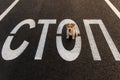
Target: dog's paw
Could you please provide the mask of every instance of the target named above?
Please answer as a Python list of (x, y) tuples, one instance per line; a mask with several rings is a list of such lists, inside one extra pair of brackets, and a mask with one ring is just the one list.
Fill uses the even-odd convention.
[(69, 39), (69, 37), (66, 37), (66, 39)]
[(72, 37), (73, 41), (75, 38), (76, 37)]

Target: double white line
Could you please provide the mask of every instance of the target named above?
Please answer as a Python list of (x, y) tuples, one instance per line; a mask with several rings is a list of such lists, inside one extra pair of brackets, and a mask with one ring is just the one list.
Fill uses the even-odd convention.
[(13, 10), (12, 9), (19, 1), (20, 0), (16, 0), (3, 12), (0, 16), (0, 21), (2, 21), (2, 19), (11, 11), (9, 10)]
[[(19, 1), (20, 0), (16, 0), (3, 12), (0, 16), (0, 22), (10, 11)], [(120, 13), (117, 9), (110, 1), (111, 0), (105, 0), (105, 1), (109, 6), (115, 13), (119, 18), (120, 20)]]
[(120, 20), (120, 13), (116, 7), (109, 1), (111, 0), (105, 0), (105, 1), (114, 12), (119, 18)]

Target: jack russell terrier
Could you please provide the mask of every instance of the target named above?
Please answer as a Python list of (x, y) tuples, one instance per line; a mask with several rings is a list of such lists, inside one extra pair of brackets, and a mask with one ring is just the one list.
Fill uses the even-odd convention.
[(65, 25), (67, 30), (66, 33), (67, 37), (66, 37), (68, 40), (71, 35), (73, 40), (78, 36), (78, 31), (77, 33), (76, 27), (74, 23), (69, 23)]

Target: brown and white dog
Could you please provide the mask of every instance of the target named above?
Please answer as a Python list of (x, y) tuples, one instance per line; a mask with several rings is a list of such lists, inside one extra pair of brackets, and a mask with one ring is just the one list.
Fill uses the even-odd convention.
[(67, 37), (66, 37), (68, 40), (71, 35), (73, 40), (74, 39), (78, 36), (78, 31), (77, 33), (76, 27), (74, 23), (70, 23), (65, 25), (67, 30), (66, 33)]

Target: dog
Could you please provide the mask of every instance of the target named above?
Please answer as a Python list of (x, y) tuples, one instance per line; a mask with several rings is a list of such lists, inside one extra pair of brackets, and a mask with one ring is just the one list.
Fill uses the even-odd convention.
[(71, 35), (73, 40), (78, 36), (78, 31), (77, 33), (76, 27), (74, 23), (69, 23), (65, 25), (67, 30), (66, 31), (66, 37), (68, 40)]

